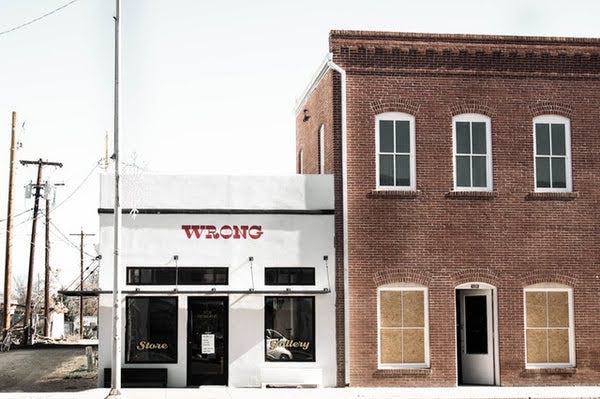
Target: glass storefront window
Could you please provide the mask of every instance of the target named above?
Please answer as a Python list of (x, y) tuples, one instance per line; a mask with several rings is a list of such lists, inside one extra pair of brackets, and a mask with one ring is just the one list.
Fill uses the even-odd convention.
[(315, 362), (315, 314), (314, 297), (265, 297), (265, 361)]
[(139, 267), (127, 267), (127, 284), (132, 285), (228, 285), (228, 267), (182, 267), (178, 268), (168, 267)]
[(267, 267), (265, 270), (265, 285), (315, 285), (315, 268), (307, 268), (305, 267), (301, 268), (279, 267)]
[(126, 363), (177, 363), (177, 322), (178, 306), (176, 297), (127, 297), (125, 351)]

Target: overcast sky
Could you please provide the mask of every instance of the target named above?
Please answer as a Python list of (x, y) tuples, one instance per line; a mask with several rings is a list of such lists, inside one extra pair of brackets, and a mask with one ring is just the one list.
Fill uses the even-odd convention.
[[(122, 0), (123, 94), (122, 161), (140, 166), (144, 172), (211, 174), (294, 174), (295, 130), (293, 105), (328, 50), (328, 31), (334, 29), (386, 30), (391, 31), (600, 37), (600, 1), (567, 1), (433, 0), (410, 1), (356, 0), (314, 1), (255, 0), (224, 1), (174, 0)], [(18, 159), (45, 159), (64, 163), (63, 169), (45, 168), (43, 179), (67, 184), (57, 190), (52, 233), (52, 266), (61, 285), (69, 285), (79, 271), (79, 253), (60, 233), (78, 245), (78, 238), (67, 235), (82, 230), (95, 233), (97, 229), (98, 185), (96, 164), (104, 155), (105, 131), (112, 136), (113, 116), (113, 30), (114, 0), (79, 0), (69, 6), (22, 29), (0, 35), (0, 225), (0, 277), (4, 272), (5, 239), (11, 111), (19, 113), (18, 140), (24, 145), (18, 153)], [(0, 0), (0, 32), (6, 31), (70, 2), (66, 0)], [(26, 277), (32, 212), (15, 218), (14, 254), (13, 269), (16, 276)], [(13, 213), (18, 214), (33, 207), (33, 202), (24, 198), (23, 186), (35, 179), (36, 167), (18, 167)], [(43, 273), (43, 223), (39, 223), (36, 273)], [(94, 237), (86, 239), (86, 251), (94, 256)]]

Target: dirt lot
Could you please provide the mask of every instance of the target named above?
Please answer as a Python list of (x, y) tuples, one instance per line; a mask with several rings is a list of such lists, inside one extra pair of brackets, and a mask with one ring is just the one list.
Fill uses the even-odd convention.
[(0, 392), (41, 392), (80, 391), (97, 387), (97, 372), (86, 372), (87, 361), (85, 354), (85, 346), (70, 346), (68, 347), (60, 347), (25, 349), (12, 349), (8, 352), (0, 352)]

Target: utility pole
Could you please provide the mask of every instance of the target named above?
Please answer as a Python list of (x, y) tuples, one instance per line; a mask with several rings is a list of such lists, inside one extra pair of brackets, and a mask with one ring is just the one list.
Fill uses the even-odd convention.
[(84, 278), (83, 279), (84, 271), (84, 236), (93, 236), (96, 234), (84, 233), (82, 229), (79, 233), (69, 235), (72, 236), (80, 236), (80, 292), (81, 290), (80, 299), (80, 310), (79, 314), (80, 326), (79, 331), (80, 335), (80, 339), (83, 339), (83, 290), (84, 290), (83, 286)]
[(8, 199), (6, 233), (6, 245), (4, 285), (4, 300), (3, 304), (4, 308), (3, 320), (4, 334), (7, 334), (11, 323), (10, 313), (11, 307), (11, 290), (12, 268), (12, 239), (13, 217), (12, 213), (13, 201), (13, 196), (14, 168), (17, 144), (16, 143), (16, 126), (17, 116), (16, 112), (12, 112), (11, 146), (10, 151), (9, 176)]
[[(50, 327), (49, 313), (50, 299), (50, 241), (49, 237), (50, 227), (50, 186), (48, 182), (46, 182), (45, 187), (46, 200), (45, 211), (45, 278), (44, 301), (44, 336), (47, 337), (50, 335), (49, 327)], [(54, 186), (65, 185), (62, 183), (55, 183)]]
[(41, 158), (36, 161), (29, 161), (23, 160), (19, 162), (24, 165), (38, 164), (37, 178), (35, 188), (35, 195), (33, 216), (30, 249), (29, 267), (28, 274), (27, 291), (25, 309), (25, 317), (24, 321), (25, 333), (25, 340), (28, 345), (31, 343), (31, 308), (32, 286), (34, 267), (35, 245), (37, 221), (39, 206), (40, 189), (44, 187), (41, 184), (43, 166), (49, 166), (62, 167), (62, 163), (43, 161)]
[(49, 260), (50, 254), (50, 242), (49, 238), (50, 216), (50, 196), (46, 194), (45, 215), (45, 270), (44, 293), (44, 336), (47, 337), (49, 336), (49, 312), (50, 294), (49, 296), (50, 288), (50, 264)]

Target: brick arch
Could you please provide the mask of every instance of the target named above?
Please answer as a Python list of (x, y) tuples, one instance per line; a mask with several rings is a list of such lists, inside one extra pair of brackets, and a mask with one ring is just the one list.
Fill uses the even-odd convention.
[(558, 283), (573, 287), (577, 284), (577, 279), (572, 273), (556, 272), (552, 272), (547, 270), (541, 269), (536, 270), (532, 270), (528, 272), (523, 276), (522, 281), (523, 287), (535, 284), (544, 283)]
[(495, 110), (485, 101), (459, 101), (454, 103), (449, 106), (449, 111), (452, 116), (468, 113), (481, 114), (485, 115), (491, 118), (495, 115)]
[(533, 117), (541, 115), (552, 114), (560, 115), (566, 117), (571, 118), (574, 113), (572, 106), (567, 104), (549, 101), (537, 101), (528, 106), (530, 112)]
[(494, 271), (486, 269), (472, 268), (474, 269), (467, 269), (458, 271), (451, 274), (451, 280), (455, 286), (467, 283), (474, 282), (480, 282), (489, 284), (498, 287), (500, 279), (498, 275)]
[(420, 106), (419, 104), (410, 100), (398, 98), (391, 99), (381, 99), (370, 103), (370, 106), (375, 115), (387, 112), (402, 112), (410, 114), (414, 116), (418, 113)]
[(412, 268), (392, 268), (382, 271), (376, 272), (373, 278), (374, 282), (377, 287), (388, 284), (395, 283), (416, 283), (427, 287), (432, 277), (429, 272)]

